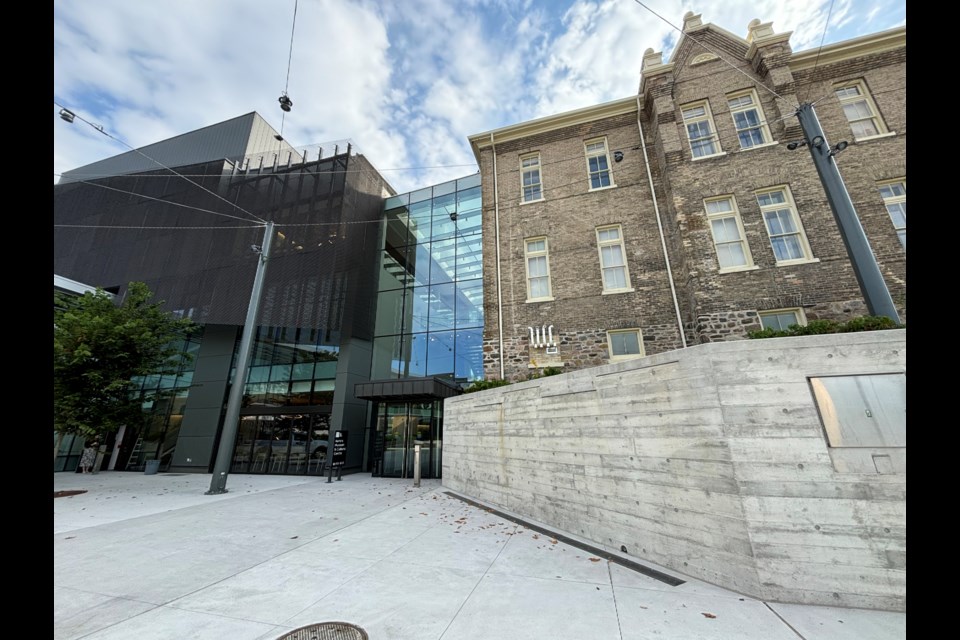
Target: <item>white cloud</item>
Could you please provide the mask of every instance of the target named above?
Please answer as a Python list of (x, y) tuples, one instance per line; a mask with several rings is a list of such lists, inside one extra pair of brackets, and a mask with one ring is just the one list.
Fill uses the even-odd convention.
[[(299, 2), (289, 92), (295, 107), (284, 119), (284, 137), (297, 146), (350, 138), (401, 192), (473, 172), (474, 166), (396, 172), (387, 169), (473, 163), (466, 136), (529, 119), (632, 95), (637, 89), (643, 52), (648, 46), (668, 54), (678, 34), (672, 27), (633, 0), (576, 0), (561, 5), (551, 0), (406, 0), (401, 3), (366, 0), (311, 0)], [(167, 0), (162, 3), (99, 0), (95, 3), (56, 3), (54, 29), (54, 99), (137, 147), (255, 110), (279, 129), (282, 116), (277, 101), (286, 81), (293, 2)], [(773, 21), (776, 32), (793, 31), (791, 43), (796, 51), (819, 46), (830, 1), (715, 0), (693, 7), (704, 19), (743, 37), (749, 20)], [(78, 121), (71, 127), (60, 121), (54, 109), (54, 172), (73, 168), (126, 150)], [(835, 0), (826, 42), (861, 35), (868, 21), (870, 31), (894, 27), (906, 13), (899, 0), (888, 1), (879, 11), (865, 0)], [(644, 0), (650, 8), (679, 26), (689, 6), (677, 0)]]

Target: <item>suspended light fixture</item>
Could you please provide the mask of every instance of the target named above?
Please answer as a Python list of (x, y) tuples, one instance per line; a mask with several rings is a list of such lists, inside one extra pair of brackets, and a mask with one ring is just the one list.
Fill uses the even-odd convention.
[(75, 114), (67, 109), (63, 108), (59, 111), (59, 115), (61, 119), (69, 123), (73, 123), (75, 118)]
[(293, 104), (292, 101), (285, 92), (280, 96), (279, 101), (281, 109), (285, 112), (290, 112)]

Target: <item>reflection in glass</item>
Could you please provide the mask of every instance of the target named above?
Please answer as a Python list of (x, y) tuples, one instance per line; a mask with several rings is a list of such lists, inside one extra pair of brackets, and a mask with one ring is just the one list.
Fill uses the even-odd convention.
[(481, 228), (482, 216), (479, 173), (389, 200), (384, 213), (384, 239), (371, 374), (372, 379), (445, 375), (464, 381), (482, 378), (482, 342), (480, 329), (483, 325), (482, 246)]
[(454, 311), (456, 304), (456, 286), (451, 283), (431, 286), (428, 303), (429, 309), (429, 319), (428, 330), (433, 331), (440, 331), (454, 329)]
[(483, 322), (483, 284), (482, 280), (474, 280), (457, 284), (456, 303), (456, 327), (465, 327), (482, 326)]
[(426, 375), (433, 376), (454, 377), (454, 331), (444, 331), (442, 332), (432, 332), (429, 338), (427, 355), (428, 361)]
[(457, 331), (455, 341), (455, 378), (459, 380), (483, 380), (483, 349), (482, 328), (477, 328)]
[(426, 369), (427, 343), (427, 334), (421, 333), (407, 336), (402, 346), (402, 358), (404, 365), (403, 377), (424, 377)]

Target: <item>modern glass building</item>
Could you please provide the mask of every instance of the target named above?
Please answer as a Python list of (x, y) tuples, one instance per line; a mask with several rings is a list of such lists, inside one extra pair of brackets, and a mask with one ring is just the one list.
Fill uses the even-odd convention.
[[(482, 333), (483, 329), (480, 178), (478, 174), (397, 196), (368, 160), (348, 146), (346, 151), (295, 150), (255, 112), (143, 148), (191, 181), (127, 153), (68, 172), (54, 190), (55, 270), (63, 276), (116, 292), (122, 301), (128, 282), (144, 281), (170, 312), (193, 318), (203, 329), (182, 346), (191, 355), (176, 376), (148, 376), (139, 381), (144, 397), (161, 390), (160, 398), (143, 404), (145, 419), (107, 438), (104, 468), (143, 470), (149, 461), (158, 460), (162, 471), (211, 472), (223, 433), (228, 393), (235, 380), (240, 339), (263, 229), (257, 220), (274, 220), (277, 229), (265, 279), (251, 361), (247, 372), (230, 473), (321, 474), (336, 431), (348, 435), (344, 470), (400, 477), (412, 475), (414, 447), (420, 445), (423, 477), (439, 477), (441, 467), (442, 399), (461, 392), (461, 385), (482, 378)], [(64, 441), (56, 469), (74, 469), (82, 442)]]
[(372, 433), (367, 439), (369, 468), (375, 474), (390, 477), (412, 477), (415, 447), (420, 446), (421, 478), (440, 477), (442, 449), (442, 399), (460, 393), (461, 385), (483, 378), (482, 342), (483, 314), (480, 178), (478, 174), (386, 199), (385, 204), (371, 376), (371, 382), (359, 385), (355, 396), (374, 401)]

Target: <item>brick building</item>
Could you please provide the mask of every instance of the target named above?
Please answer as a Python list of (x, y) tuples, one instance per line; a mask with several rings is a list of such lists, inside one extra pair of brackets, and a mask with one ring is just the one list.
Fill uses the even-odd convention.
[(824, 319), (844, 320), (869, 313), (808, 149), (786, 147), (803, 138), (795, 112), (798, 104), (813, 103), (829, 144), (850, 143), (835, 159), (902, 320), (905, 316), (906, 170), (905, 27), (833, 44), (818, 50), (792, 52), (789, 33), (775, 33), (770, 23), (750, 22), (744, 39), (689, 13), (669, 62), (651, 48), (645, 52), (638, 95), (470, 136), (481, 170), (483, 197), (485, 370), (488, 377), (521, 378), (547, 367), (578, 368), (680, 348), (689, 344), (745, 338), (748, 331)]

